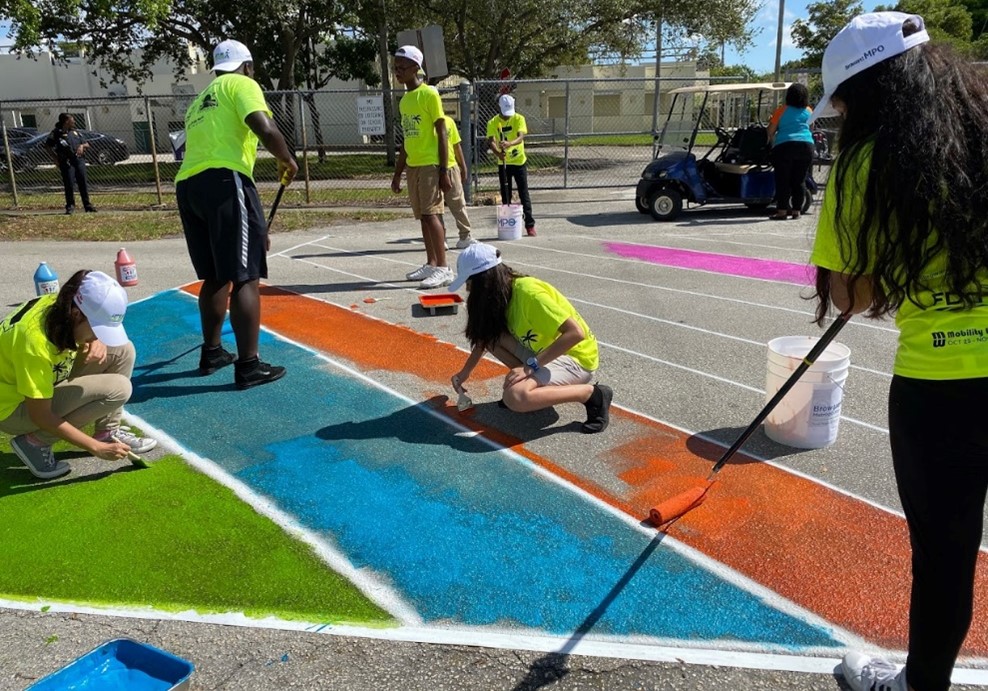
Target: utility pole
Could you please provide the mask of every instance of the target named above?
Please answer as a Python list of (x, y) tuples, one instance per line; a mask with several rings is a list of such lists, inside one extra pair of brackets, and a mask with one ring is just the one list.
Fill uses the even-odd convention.
[(779, 0), (779, 8), (776, 51), (775, 62), (775, 82), (781, 81), (781, 55), (783, 39), (785, 6), (785, 0)]
[(387, 10), (385, 0), (380, 1), (382, 15), (379, 30), (378, 41), (379, 57), (381, 68), (382, 88), (385, 116), (385, 141), (387, 165), (392, 167), (396, 165), (396, 153), (395, 122), (390, 74), (390, 54), (388, 48)]
[(656, 23), (656, 57), (654, 74), (655, 82), (655, 88), (653, 100), (653, 108), (652, 131), (653, 140), (652, 153), (654, 159), (659, 147), (657, 140), (658, 135), (657, 130), (659, 113), (661, 102), (660, 97), (661, 77), (662, 33), (662, 17), (661, 12), (656, 15), (655, 21)]

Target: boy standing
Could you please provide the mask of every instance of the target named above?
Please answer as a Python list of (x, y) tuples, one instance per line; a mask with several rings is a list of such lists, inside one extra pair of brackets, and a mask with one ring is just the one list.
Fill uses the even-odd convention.
[(422, 267), (405, 275), (408, 280), (422, 280), (420, 288), (427, 289), (448, 285), (454, 278), (453, 271), (447, 266), (444, 233), (441, 217), (443, 210), (443, 195), (452, 191), (452, 171), (449, 166), (449, 148), (447, 130), (440, 96), (435, 87), (425, 84), (419, 73), (423, 63), (423, 53), (416, 46), (402, 46), (395, 52), (394, 69), (397, 80), (405, 86), (406, 90), (399, 103), (404, 140), (396, 165), (391, 185), (393, 192), (401, 192), (401, 174), (406, 170), (410, 201), (415, 218), (420, 220), (423, 238), (426, 247), (427, 261)]
[(499, 177), (501, 178), (502, 204), (510, 204), (512, 192), (512, 179), (517, 185), (519, 195), (522, 205), (527, 236), (535, 236), (536, 232), (527, 178), (527, 160), (524, 144), (527, 127), (525, 117), (515, 111), (515, 99), (507, 93), (498, 98), (499, 113), (488, 122), (487, 128), (488, 146), (499, 159)]
[(460, 238), (456, 244), (456, 249), (463, 249), (476, 242), (472, 237), (470, 221), (466, 211), (466, 204), (464, 189), (467, 179), (467, 169), (461, 145), (461, 138), (454, 122), (449, 116), (444, 116), (449, 140), (449, 162), (453, 171), (451, 176), (452, 188), (445, 196), (445, 201), (455, 219)]

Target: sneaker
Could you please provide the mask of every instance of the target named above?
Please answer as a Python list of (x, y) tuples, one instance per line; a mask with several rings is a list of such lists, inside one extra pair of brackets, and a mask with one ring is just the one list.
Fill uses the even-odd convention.
[(582, 427), (582, 431), (589, 434), (602, 432), (609, 425), (609, 410), (613, 395), (612, 389), (605, 385), (595, 384), (590, 398), (584, 403), (587, 413), (587, 419)]
[(112, 440), (122, 443), (128, 446), (131, 451), (139, 455), (147, 452), (153, 449), (157, 446), (157, 441), (153, 439), (145, 437), (141, 437), (133, 433), (130, 427), (121, 425), (117, 428), (112, 430), (104, 430), (96, 433), (93, 437), (99, 441), (106, 442)]
[(65, 211), (65, 215), (72, 215), (74, 212), (74, 206), (67, 206)]
[(94, 206), (90, 205), (85, 207), (85, 212), (88, 213), (95, 213), (98, 211), (97, 210)]
[(283, 377), (287, 371), (284, 367), (271, 365), (255, 358), (246, 362), (235, 362), (235, 382), (237, 389), (242, 390), (276, 381)]
[(455, 276), (452, 270), (448, 267), (435, 267), (432, 273), (424, 279), (420, 285), (420, 289), (430, 289), (448, 285), (454, 280)]
[(531, 226), (531, 227), (526, 228), (526, 234), (531, 237), (535, 237), (537, 235), (535, 226)]
[(237, 359), (235, 355), (225, 350), (221, 345), (213, 347), (208, 347), (203, 345), (201, 349), (201, 354), (198, 368), (200, 375), (204, 376), (209, 375), (220, 369), (233, 363)]
[(430, 275), (435, 267), (428, 264), (426, 264), (413, 271), (406, 274), (406, 279), (414, 281), (423, 279)]
[(12, 449), (20, 460), (24, 463), (34, 476), (43, 479), (53, 479), (67, 474), (71, 469), (67, 463), (55, 459), (51, 446), (38, 446), (29, 441), (26, 434), (12, 438), (10, 442)]
[(852, 651), (846, 654), (843, 659), (840, 668), (845, 680), (853, 691), (908, 691), (908, 687), (905, 677), (905, 670), (900, 671), (896, 665), (884, 659), (872, 657)]
[(468, 235), (466, 238), (461, 239), (456, 243), (455, 248), (458, 249), (464, 249), (477, 242), (477, 241), (472, 238), (473, 237)]

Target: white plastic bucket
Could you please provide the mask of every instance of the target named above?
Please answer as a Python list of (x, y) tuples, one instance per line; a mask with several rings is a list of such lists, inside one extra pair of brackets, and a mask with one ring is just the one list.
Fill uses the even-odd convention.
[[(851, 349), (839, 343), (830, 343), (814, 364), (807, 370), (766, 419), (765, 432), (769, 438), (779, 443), (798, 448), (814, 449), (829, 446), (836, 441), (841, 410), (844, 383), (847, 378)], [(817, 342), (818, 338), (799, 336), (775, 338), (768, 343), (768, 360), (766, 384), (766, 403), (774, 396)]]
[(498, 205), (497, 212), (498, 240), (517, 240), (522, 236), (523, 224), (523, 212), (520, 204), (512, 204), (508, 205)]

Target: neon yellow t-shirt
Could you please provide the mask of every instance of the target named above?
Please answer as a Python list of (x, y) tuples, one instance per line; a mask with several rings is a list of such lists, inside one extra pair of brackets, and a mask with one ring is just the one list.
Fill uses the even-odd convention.
[(39, 399), (52, 399), (55, 384), (68, 378), (77, 352), (73, 350), (60, 351), (46, 337), (43, 326), (44, 316), (57, 299), (57, 294), (47, 294), (23, 304), (0, 321), (0, 420), (6, 419), (26, 398)]
[(260, 111), (271, 115), (260, 86), (252, 78), (239, 74), (225, 74), (217, 77), (199, 94), (187, 110), (185, 118), (186, 147), (184, 161), (174, 181), (181, 181), (208, 169), (220, 168), (234, 170), (252, 178), (259, 140), (244, 121), (250, 114)]
[(423, 83), (414, 89), (406, 92), (402, 97), (399, 104), (406, 156), (406, 165), (411, 167), (436, 166), (440, 165), (439, 150), (439, 140), (435, 126), (436, 122), (444, 117), (441, 100), (437, 88)]
[[(988, 298), (971, 310), (960, 310), (960, 297), (947, 291), (939, 277), (945, 275), (946, 255), (942, 254), (933, 258), (924, 270), (923, 279), (933, 289), (922, 291), (913, 296), (922, 307), (909, 300), (904, 301), (896, 312), (895, 319), (900, 332), (894, 368), (895, 375), (927, 380), (949, 380), (988, 377)], [(831, 174), (819, 217), (814, 247), (810, 260), (811, 264), (844, 273), (849, 262), (844, 261), (836, 230), (836, 174)], [(861, 155), (862, 161), (845, 180), (845, 191), (842, 197), (842, 217), (849, 218), (861, 217), (864, 192), (870, 169), (871, 148), (866, 148)], [(988, 268), (978, 274), (984, 290), (988, 294)], [(852, 260), (855, 255), (854, 247), (844, 250)]]
[(522, 344), (538, 354), (556, 340), (560, 326), (569, 318), (573, 318), (582, 328), (586, 337), (566, 353), (587, 371), (595, 371), (599, 365), (598, 343), (590, 328), (568, 300), (551, 285), (533, 277), (521, 277), (514, 280), (512, 286), (512, 295), (507, 308), (506, 317), (509, 330)]
[(455, 154), (456, 145), (460, 143), (462, 140), (455, 123), (449, 116), (444, 116), (447, 131), (448, 143), (448, 165), (451, 169), (454, 165), (458, 165)]
[[(496, 115), (488, 122), (486, 136), (499, 142), (513, 140), (521, 134), (527, 134), (527, 124), (524, 116), (517, 113), (506, 119), (499, 115)], [(509, 165), (524, 165), (527, 160), (524, 141), (508, 149), (505, 156), (505, 163)]]

